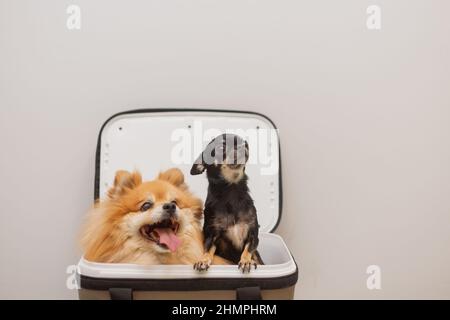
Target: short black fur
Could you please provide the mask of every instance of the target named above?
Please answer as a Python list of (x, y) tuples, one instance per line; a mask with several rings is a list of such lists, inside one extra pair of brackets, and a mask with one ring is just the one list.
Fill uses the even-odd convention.
[[(203, 152), (192, 167), (191, 174), (199, 174), (206, 170), (209, 183), (204, 212), (204, 224), (203, 228), (205, 241), (205, 250), (208, 251), (214, 244), (216, 248), (216, 254), (237, 264), (239, 263), (245, 246), (248, 245), (248, 250), (257, 264), (264, 264), (257, 250), (259, 241), (258, 236), (259, 225), (257, 218), (257, 212), (247, 184), (248, 178), (245, 172), (245, 165), (248, 159), (248, 143), (238, 136), (225, 134), (213, 139), (204, 152), (209, 149), (215, 162), (211, 163), (204, 162), (206, 156)], [(235, 225), (242, 225), (244, 229), (242, 245), (238, 246), (229, 235)], [(240, 171), (239, 178), (231, 182), (222, 174), (223, 166), (234, 165), (231, 175), (232, 179)], [(223, 155), (218, 155), (216, 149), (223, 145)], [(235, 142), (230, 145), (224, 143), (230, 139)], [(245, 147), (245, 152), (240, 152), (239, 146)], [(230, 154), (234, 161), (230, 162)]]

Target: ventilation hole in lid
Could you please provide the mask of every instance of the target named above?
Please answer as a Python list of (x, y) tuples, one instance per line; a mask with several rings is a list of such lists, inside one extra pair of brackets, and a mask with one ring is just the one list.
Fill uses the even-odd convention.
[(121, 132), (123, 128), (121, 127), (118, 128)]

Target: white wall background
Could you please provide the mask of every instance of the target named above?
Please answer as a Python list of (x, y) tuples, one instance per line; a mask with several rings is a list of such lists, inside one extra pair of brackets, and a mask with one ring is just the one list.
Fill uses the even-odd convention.
[[(98, 1), (78, 0), (14, 1), (0, 0), (0, 298), (75, 298), (77, 293), (66, 288), (66, 266), (76, 263), (80, 254), (76, 240), (82, 217), (91, 204), (93, 191), (94, 155), (97, 133), (104, 120), (115, 112), (138, 107), (203, 107), (247, 109), (265, 113), (278, 124), (282, 141), (285, 197), (283, 219), (277, 231), (285, 238), (300, 265), (301, 277), (296, 293), (296, 298), (450, 298), (450, 89), (450, 2), (443, 0), (380, 0), (312, 1), (222, 0)], [(380, 5), (382, 12), (382, 30), (370, 32), (366, 27), (366, 8), (372, 4)], [(82, 11), (82, 27), (79, 32), (66, 29), (66, 9), (69, 4), (78, 4)], [(382, 290), (367, 290), (365, 268), (372, 264), (380, 265), (382, 273)]]

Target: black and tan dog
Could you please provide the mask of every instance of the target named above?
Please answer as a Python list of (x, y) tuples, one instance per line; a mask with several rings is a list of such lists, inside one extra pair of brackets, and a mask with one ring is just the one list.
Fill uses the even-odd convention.
[(213, 260), (215, 254), (234, 262), (244, 272), (250, 272), (252, 266), (263, 263), (256, 249), (259, 241), (258, 236), (259, 225), (258, 225), (256, 209), (248, 190), (245, 168), (249, 155), (248, 143), (239, 136), (230, 134), (223, 134), (212, 140), (195, 162), (191, 170), (192, 175), (202, 174), (206, 169), (209, 186), (204, 212), (204, 227), (203, 225), (205, 253), (203, 259), (194, 264), (194, 269), (201, 271), (207, 270)]

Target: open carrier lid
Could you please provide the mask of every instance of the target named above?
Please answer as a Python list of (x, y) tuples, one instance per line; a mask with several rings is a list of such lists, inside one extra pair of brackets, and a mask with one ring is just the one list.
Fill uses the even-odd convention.
[(96, 157), (95, 198), (103, 198), (113, 182), (116, 170), (140, 170), (144, 180), (153, 180), (159, 172), (176, 166), (183, 171), (186, 183), (194, 194), (205, 200), (207, 192), (208, 181), (205, 175), (191, 176), (190, 171), (192, 165), (207, 144), (214, 138), (223, 133), (234, 133), (246, 139), (249, 145), (249, 159), (246, 167), (251, 195), (254, 200), (261, 232), (272, 232), (277, 227), (281, 214), (282, 204), (280, 151), (278, 133), (273, 122), (265, 116), (257, 113), (240, 111), (189, 109), (144, 109), (123, 112), (113, 116), (105, 122), (99, 134)]

